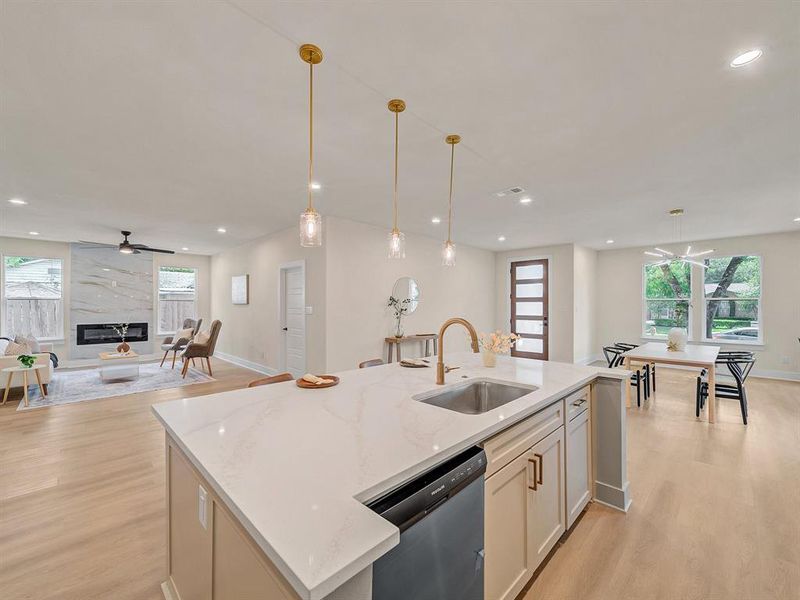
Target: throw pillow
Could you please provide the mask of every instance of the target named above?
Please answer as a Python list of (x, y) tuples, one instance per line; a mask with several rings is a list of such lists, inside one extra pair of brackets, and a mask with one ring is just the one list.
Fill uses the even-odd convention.
[(210, 332), (198, 332), (193, 341), (195, 344), (202, 345), (207, 344), (210, 340)]
[(31, 354), (36, 354), (41, 353), (40, 345), (37, 339), (31, 335), (27, 336), (23, 336), (17, 335), (14, 341), (18, 344), (21, 344), (27, 346), (28, 350)]
[(178, 330), (175, 335), (173, 339), (176, 342), (181, 339), (189, 340), (192, 338), (192, 334), (193, 328), (185, 328), (187, 329)]
[(19, 344), (14, 341), (8, 344), (5, 350), (5, 356), (16, 356), (29, 353), (30, 351), (27, 345), (23, 344)]

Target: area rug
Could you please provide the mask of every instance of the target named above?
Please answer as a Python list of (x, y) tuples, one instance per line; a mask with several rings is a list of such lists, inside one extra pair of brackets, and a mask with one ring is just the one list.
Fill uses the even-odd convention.
[(37, 385), (29, 386), (29, 406), (25, 408), (24, 403), (20, 400), (17, 410), (23, 410), (60, 405), (143, 392), (172, 388), (213, 381), (214, 379), (199, 370), (189, 369), (185, 379), (181, 377), (180, 368), (173, 369), (166, 367), (159, 367), (159, 363), (141, 363), (139, 379), (105, 383), (101, 379), (99, 369), (63, 370), (55, 370), (48, 388), (48, 396), (43, 398)]

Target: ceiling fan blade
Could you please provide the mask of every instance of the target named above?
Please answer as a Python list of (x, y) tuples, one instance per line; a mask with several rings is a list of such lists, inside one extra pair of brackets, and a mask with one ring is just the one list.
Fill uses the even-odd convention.
[(644, 254), (660, 258), (664, 258), (664, 255), (654, 252), (648, 251), (644, 251)]
[(686, 253), (688, 257), (693, 258), (709, 254), (714, 252), (713, 248), (712, 250), (707, 250), (690, 254)]
[(115, 244), (108, 244), (90, 241), (80, 240), (78, 240), (78, 243), (97, 247), (108, 248), (115, 248), (118, 246)]
[(655, 250), (669, 256), (674, 256), (674, 253), (670, 251), (655, 247)]
[(151, 252), (169, 254), (175, 254), (175, 252), (171, 250), (161, 249), (144, 246), (139, 245), (136, 249)]

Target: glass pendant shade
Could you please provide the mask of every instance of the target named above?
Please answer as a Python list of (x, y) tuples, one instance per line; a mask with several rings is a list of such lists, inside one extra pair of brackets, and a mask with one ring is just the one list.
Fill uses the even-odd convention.
[(448, 267), (455, 266), (456, 255), (456, 251), (455, 244), (448, 240), (444, 243), (443, 247), (442, 256), (442, 265)]
[(389, 235), (389, 250), (388, 257), (392, 259), (401, 259), (405, 258), (405, 235), (397, 229), (393, 229)]
[(317, 247), (322, 245), (322, 237), (321, 216), (312, 208), (308, 208), (300, 215), (300, 238), (302, 247)]

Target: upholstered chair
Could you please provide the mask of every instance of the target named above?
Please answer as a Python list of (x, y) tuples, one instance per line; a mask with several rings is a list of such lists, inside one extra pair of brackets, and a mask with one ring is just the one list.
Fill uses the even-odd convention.
[(182, 330), (191, 329), (191, 337), (181, 337), (175, 340), (173, 335), (166, 337), (161, 345), (161, 349), (165, 352), (160, 365), (162, 367), (169, 353), (173, 351), (172, 368), (174, 368), (178, 352), (182, 352), (189, 342), (198, 332), (203, 319), (196, 320), (188, 318), (184, 320)]
[(197, 335), (191, 340), (183, 351), (182, 358), (184, 362), (181, 376), (185, 377), (188, 370), (190, 361), (195, 358), (205, 359), (209, 375), (213, 376), (210, 359), (213, 355), (222, 324), (220, 320), (214, 320), (211, 324), (207, 340), (201, 341), (197, 339), (202, 336)]

